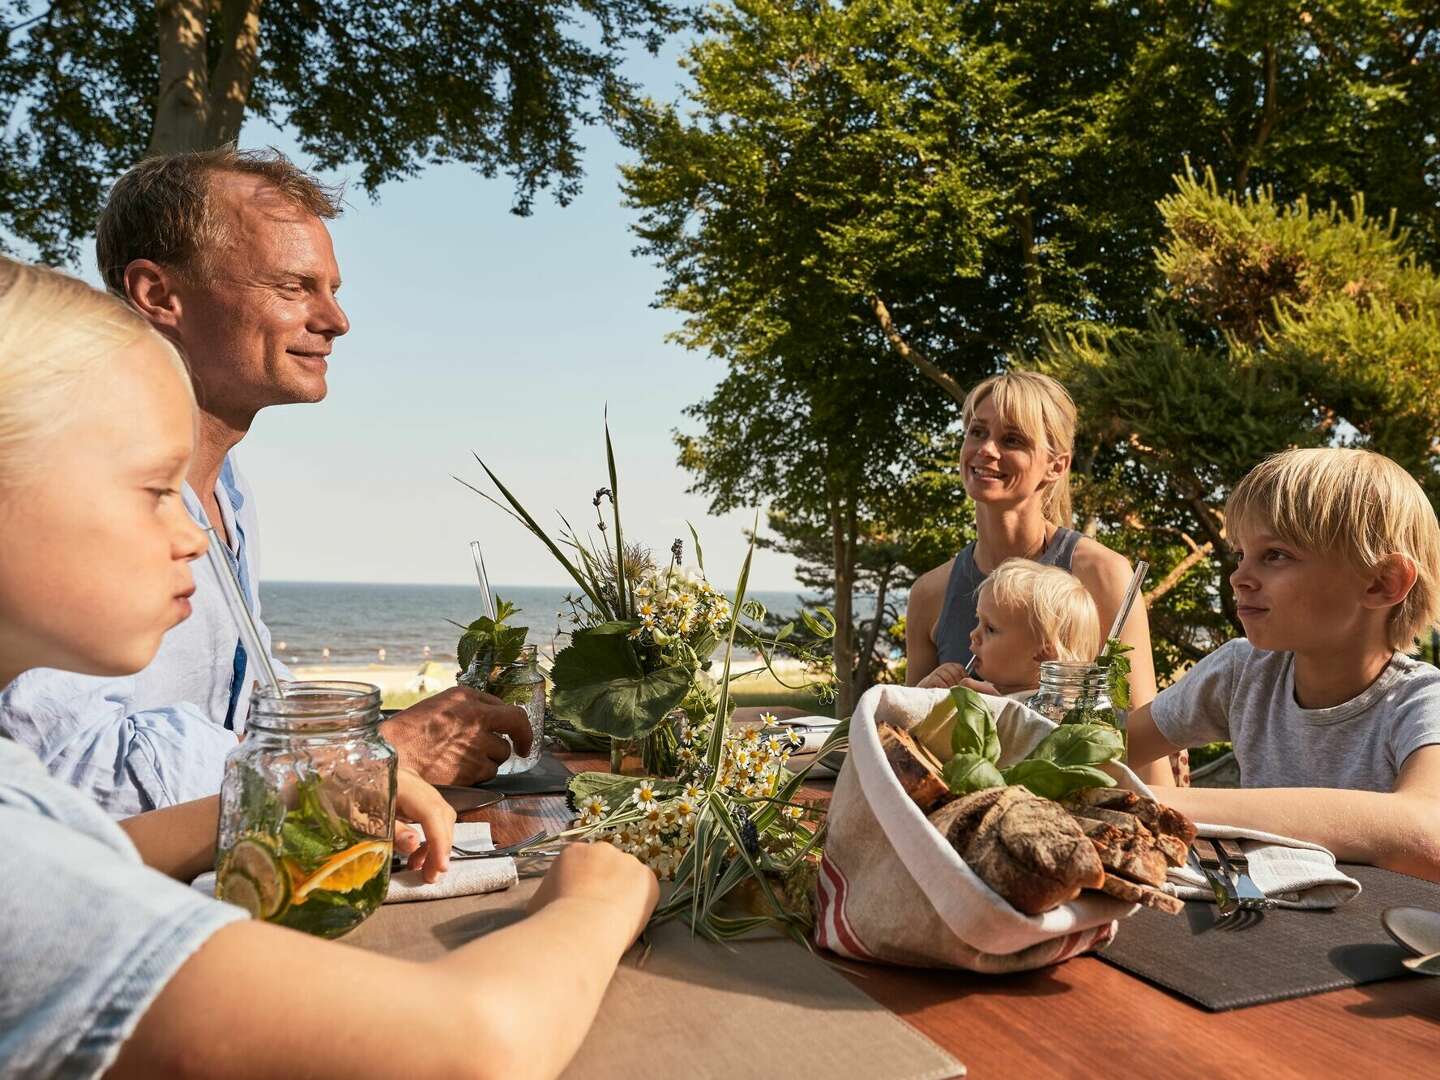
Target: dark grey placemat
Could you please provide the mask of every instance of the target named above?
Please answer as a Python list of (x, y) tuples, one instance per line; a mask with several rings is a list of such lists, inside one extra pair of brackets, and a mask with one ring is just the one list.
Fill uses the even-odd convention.
[(474, 786), (487, 791), (494, 791), (512, 795), (563, 794), (573, 772), (551, 753), (543, 753), (537, 765), (525, 773), (497, 777), (490, 781)]
[(1399, 963), (1409, 953), (1393, 943), (1379, 922), (1385, 907), (1410, 905), (1440, 910), (1440, 885), (1373, 867), (1348, 865), (1341, 867), (1362, 884), (1362, 893), (1348, 903), (1330, 911), (1287, 910), (1238, 913), (1243, 928), (1222, 929), (1216, 925), (1215, 905), (1191, 901), (1181, 914), (1172, 916), (1142, 908), (1135, 916), (1122, 921), (1115, 941), (1098, 957), (1111, 964), (1216, 1011), (1303, 996), (1409, 974)]

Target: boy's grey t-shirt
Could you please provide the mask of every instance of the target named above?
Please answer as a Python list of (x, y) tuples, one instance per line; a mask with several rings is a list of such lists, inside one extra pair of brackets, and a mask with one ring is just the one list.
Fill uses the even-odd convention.
[(1243, 787), (1319, 787), (1388, 792), (1394, 789), (1400, 769), (1411, 753), (1425, 745), (1440, 744), (1440, 669), (1396, 652), (1378, 679), (1355, 699), (1333, 707), (1307, 710), (1295, 703), (1292, 653), (1259, 650), (1242, 638), (1225, 643), (1156, 697), (1150, 711), (1160, 733), (1174, 746), (1189, 747), (1226, 739), (1232, 741)]
[(89, 799), (51, 778), (32, 752), (0, 736), (0, 837), (5, 838), (0, 863), (0, 1075), (7, 1077), (93, 1077), (107, 1070), (151, 1003), (174, 973), (218, 928), (248, 917), (242, 909), (210, 899), (144, 865), (127, 835)]

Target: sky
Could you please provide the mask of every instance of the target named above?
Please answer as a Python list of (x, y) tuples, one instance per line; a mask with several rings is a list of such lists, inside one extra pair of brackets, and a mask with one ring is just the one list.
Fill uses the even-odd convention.
[[(665, 341), (679, 317), (650, 307), (662, 276), (651, 262), (631, 255), (633, 214), (621, 205), (617, 169), (627, 153), (606, 129), (587, 130), (584, 192), (564, 209), (542, 194), (528, 219), (513, 216), (509, 179), (487, 180), (463, 166), (429, 167), (413, 179), (384, 186), (373, 204), (356, 182), (343, 216), (331, 223), (351, 332), (335, 342), (324, 403), (265, 409), (236, 454), (256, 493), (263, 528), (262, 573), (265, 580), (455, 583), (474, 581), (468, 541), (479, 538), (495, 584), (566, 584), (569, 580), (537, 540), (451, 477), (481, 484), (485, 476), (471, 454), (479, 454), (543, 525), (558, 525), (555, 508), (576, 525), (593, 520), (591, 497), (606, 479), (603, 418), (608, 403), (626, 535), (663, 552), (677, 536), (690, 540), (686, 522), (693, 522), (704, 544), (707, 570), (717, 584), (732, 585), (745, 553), (753, 510), (711, 518), (705, 497), (685, 493), (694, 478), (676, 466), (672, 430), (694, 427), (681, 411), (709, 394), (724, 373), (723, 362)], [(626, 69), (656, 99), (675, 99), (682, 76), (674, 45), (656, 59), (639, 51)], [(758, 550), (750, 581), (753, 589), (794, 589), (793, 560)], [(275, 145), (309, 168), (290, 133), (251, 120), (241, 132), (241, 147)], [(323, 175), (328, 181), (358, 178), (358, 167)], [(89, 244), (84, 276), (98, 282)]]

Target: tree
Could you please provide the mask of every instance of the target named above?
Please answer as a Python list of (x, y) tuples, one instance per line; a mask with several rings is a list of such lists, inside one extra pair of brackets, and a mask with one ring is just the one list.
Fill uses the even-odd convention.
[(619, 71), (624, 47), (637, 40), (653, 52), (680, 23), (679, 6), (666, 0), (316, 0), (111, 0), (106, 2), (0, 0), (0, 224), (51, 261), (75, 258), (78, 242), (90, 235), (108, 182), (143, 155), (216, 147), (237, 139), (247, 114), (293, 128), (304, 151), (323, 170), (358, 161), (362, 186), (373, 196), (385, 181), (412, 176), (427, 164), (464, 161), (489, 178), (502, 170), (514, 179), (514, 212), (528, 214), (538, 191), (551, 186), (562, 206), (578, 193), (582, 175), (578, 129), (599, 120), (612, 121), (635, 91)]
[(1161, 570), (1150, 595), (1157, 648), (1169, 668), (1199, 656), (1241, 630), (1227, 579), (1233, 560), (1223, 512), (1224, 499), (1242, 476), (1265, 455), (1294, 446), (1362, 445), (1393, 457), (1417, 477), (1435, 502), (1440, 497), (1440, 276), (1416, 256), (1417, 239), (1387, 219), (1368, 218), (1359, 196), (1348, 209), (1313, 209), (1305, 198), (1283, 205), (1267, 190), (1246, 196), (1224, 195), (1212, 173), (1202, 177), (1181, 175), (1176, 190), (1158, 206), (1167, 230), (1154, 262), (1164, 284), (1143, 330), (1088, 327), (1054, 344), (1041, 366), (1065, 383), (1077, 400), (1084, 429), (1079, 461), (1086, 476), (1077, 502), (1113, 541), (1148, 558)]

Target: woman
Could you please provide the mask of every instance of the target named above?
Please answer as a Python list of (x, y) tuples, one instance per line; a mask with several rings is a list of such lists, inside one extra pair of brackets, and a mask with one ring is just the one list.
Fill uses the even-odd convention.
[[(411, 1075), (553, 1076), (563, 1069), (589, 1026), (614, 967), (646, 921), (658, 895), (654, 874), (608, 845), (573, 845), (559, 858), (536, 894), (528, 918), (423, 965), (394, 960), (252, 920), (180, 883), (213, 862), (217, 807), (213, 798), (115, 823), (72, 789), (50, 778), (32, 753), (0, 737), (0, 834), (6, 838), (0, 893), (5, 926), (0, 941), (0, 1053), (8, 1075), (152, 1076), (194, 1071), (208, 1076)], [(164, 632), (188, 614), (189, 564), (204, 542), (177, 495), (193, 448), (195, 413), (189, 382), (174, 349), (122, 303), (61, 275), (0, 258), (0, 686), (36, 665), (104, 675), (133, 672), (150, 661)], [(449, 837), (454, 816), (427, 785), (406, 775), (400, 801), (439, 841)], [(449, 845), (441, 842), (427, 857), (427, 876), (439, 872)]]
[[(919, 686), (951, 686), (966, 681), (965, 666), (971, 658), (969, 641), (976, 624), (976, 592), (990, 571), (1009, 558), (1024, 558), (1073, 572), (1095, 600), (1103, 627), (1109, 628), (1117, 614), (1133, 572), (1126, 558), (1072, 529), (1069, 483), (1076, 415), (1073, 400), (1057, 381), (1038, 373), (1016, 371), (986, 379), (968, 394), (963, 406), (962, 480), (976, 512), (977, 538), (950, 561), (920, 577), (912, 587), (906, 613), (907, 683)], [(1122, 629), (1120, 639), (1132, 647), (1131, 695), (1135, 707), (1151, 701), (1157, 693), (1145, 605), (1136, 604)], [(1146, 782), (1166, 784), (1173, 780), (1163, 760), (1140, 771)]]

